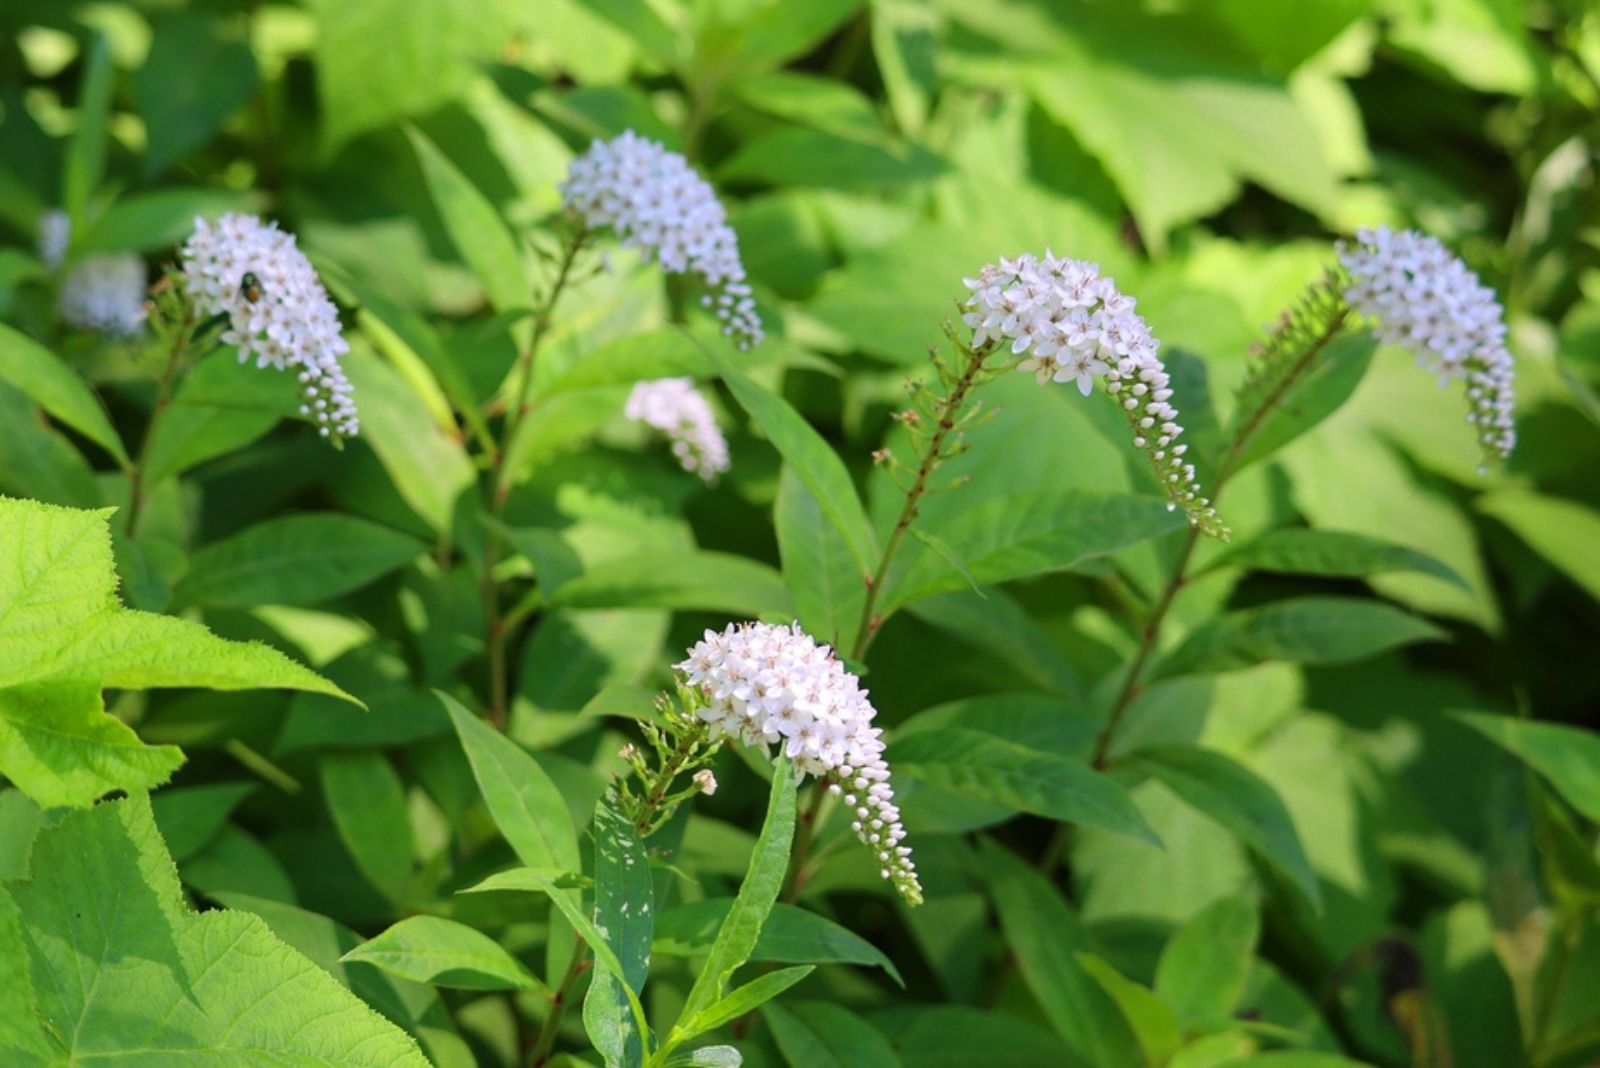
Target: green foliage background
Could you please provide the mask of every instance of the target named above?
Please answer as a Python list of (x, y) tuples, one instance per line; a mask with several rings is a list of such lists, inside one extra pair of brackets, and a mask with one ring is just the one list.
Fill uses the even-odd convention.
[[(0, 492), (71, 509), (126, 508), (135, 457), (151, 495), (137, 538), (115, 517), (4, 502), (0, 523), (0, 1045), (9, 1063), (91, 1063), (95, 1054), (205, 1047), (218, 1065), (267, 1049), (311, 1063), (542, 1064), (537, 1043), (593, 902), (603, 928), (636, 843), (593, 814), (648, 698), (701, 630), (741, 618), (793, 619), (847, 648), (861, 610), (860, 563), (903, 499), (871, 453), (906, 447), (891, 419), (972, 275), (997, 256), (1045, 249), (1102, 263), (1162, 339), (1192, 438), (1214, 456), (1254, 344), (1358, 225), (1414, 226), (1444, 239), (1503, 296), (1518, 366), (1520, 447), (1506, 469), (1482, 476), (1460, 403), (1396, 350), (1346, 351), (1325, 396), (1335, 413), (1291, 412), (1281, 448), (1239, 474), (1223, 506), (1235, 542), (1205, 547), (1102, 774), (1085, 766), (1177, 547), (1114, 411), (1015, 374), (997, 382), (922, 522), (964, 552), (958, 569), (933, 544), (912, 547), (896, 614), (861, 667), (884, 726), (929, 902), (899, 905), (835, 812), (819, 831), (803, 885), (739, 954), (714, 937), (735, 893), (781, 880), (781, 797), (764, 762), (720, 757), (721, 789), (671, 825), (672, 867), (655, 869), (654, 961), (641, 1006), (656, 1027), (725, 993), (695, 984), (705, 955), (788, 992), (707, 1032), (755, 1065), (1255, 1065), (1581, 1066), (1600, 1056), (1600, 746), (1592, 735), (1600, 628), (1600, 10), (1582, 0), (1184, 0), (1145, 4), (961, 0), (302, 0), (7, 0), (0, 31)], [(297, 420), (286, 384), (216, 353), (191, 372), (146, 446), (160, 354), (62, 326), (35, 235), (50, 207), (74, 215), (73, 258), (127, 249), (168, 264), (196, 214), (256, 210), (296, 233), (343, 310), (364, 435), (335, 453)], [(475, 490), (539, 285), (548, 284), (562, 177), (589, 141), (631, 128), (689, 156), (724, 197), (772, 337), (748, 356), (691, 345), (671, 324), (686, 294), (619, 248), (563, 298), (536, 368), (533, 432), (516, 446), (500, 573), (517, 594), (507, 733), (485, 727), (484, 528)], [(680, 372), (711, 380), (734, 469), (707, 490), (620, 414), (632, 381)], [(18, 581), (57, 538), (75, 545), (73, 647), (28, 644)], [(590, 1004), (548, 1028), (568, 1064), (611, 1026), (614, 1063), (637, 1062), (618, 978), (602, 966)], [(116, 660), (138, 628), (161, 630), (170, 660)], [(1018, 565), (1025, 503), (1049, 560)], [(520, 892), (460, 893), (520, 863)], [(974, 513), (1011, 523), (983, 558)], [(652, 952), (649, 929), (616, 962), (630, 976)]]

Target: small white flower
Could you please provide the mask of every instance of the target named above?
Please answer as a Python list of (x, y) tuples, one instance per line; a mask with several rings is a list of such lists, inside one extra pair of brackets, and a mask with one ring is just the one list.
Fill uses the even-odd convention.
[(1194, 527), (1223, 538), (1228, 533), (1197, 483), (1194, 466), (1183, 461), (1184, 447), (1176, 444), (1183, 431), (1176, 408), (1171, 403), (1170, 378), (1158, 356), (1159, 344), (1135, 309), (1135, 300), (1121, 293), (1093, 262), (1055, 257), (1048, 249), (1042, 260), (1028, 253), (983, 267), (978, 277), (963, 280), (970, 292), (963, 320), (973, 331), (973, 347), (1007, 343), (1011, 353), (1028, 354), (1016, 366), (1040, 382), (1074, 383), (1084, 396), (1089, 396), (1097, 379), (1105, 379), (1107, 391), (1117, 400), (1133, 433), (1135, 445), (1147, 452), (1172, 508), (1182, 508)]
[(710, 291), (701, 301), (723, 322), (723, 332), (745, 349), (763, 339), (763, 329), (739, 254), (737, 238), (712, 187), (695, 172), (684, 157), (630, 131), (608, 141), (596, 140), (573, 164), (561, 189), (566, 205), (593, 228), (611, 227), (625, 246), (639, 249), (648, 257), (655, 256), (666, 272), (700, 274)]
[(89, 257), (81, 261), (62, 282), (58, 306), (63, 319), (79, 328), (99, 331), (111, 336), (132, 337), (141, 332), (146, 316), (147, 275), (144, 261), (135, 252)]
[(221, 337), (238, 348), (241, 362), (254, 354), (259, 366), (294, 371), (300, 386), (301, 414), (315, 420), (322, 435), (336, 441), (358, 435), (359, 421), (351, 387), (339, 360), (350, 349), (341, 332), (338, 313), (309, 261), (297, 247), (294, 236), (257, 217), (229, 213), (213, 225), (200, 218), (181, 253), (187, 290), (205, 315), (225, 314), (230, 324)]
[(71, 237), (71, 219), (67, 212), (57, 209), (49, 209), (40, 216), (37, 250), (41, 259), (51, 271), (59, 268), (64, 261)]
[(854, 811), (853, 831), (877, 856), (884, 875), (909, 903), (921, 903), (922, 892), (909, 847), (901, 845), (905, 832), (890, 780), (880, 729), (872, 725), (876, 713), (857, 677), (845, 669), (828, 646), (816, 643), (798, 625), (731, 624), (721, 633), (708, 630), (676, 668), (687, 686), (697, 687), (706, 703), (697, 713), (718, 734), (731, 735), (751, 745), (780, 744), (802, 777), (808, 774), (822, 778)]
[(729, 450), (725, 439), (715, 421), (709, 403), (688, 378), (667, 378), (640, 382), (635, 385), (626, 403), (624, 414), (630, 419), (638, 421), (663, 432), (671, 442), (672, 451), (684, 469), (711, 483), (730, 466)]
[(715, 793), (718, 785), (715, 777), (711, 769), (701, 769), (692, 777), (702, 794), (710, 796)]
[(1376, 321), (1373, 334), (1381, 341), (1411, 350), (1419, 365), (1437, 376), (1441, 385), (1464, 379), (1469, 405), (1468, 422), (1475, 426), (1488, 459), (1508, 458), (1515, 446), (1514, 403), (1514, 362), (1505, 342), (1507, 332), (1502, 308), (1493, 291), (1437, 239), (1414, 231), (1395, 232), (1384, 226), (1357, 231), (1355, 243), (1339, 242), (1339, 260), (1352, 278), (1344, 297), (1358, 311)]

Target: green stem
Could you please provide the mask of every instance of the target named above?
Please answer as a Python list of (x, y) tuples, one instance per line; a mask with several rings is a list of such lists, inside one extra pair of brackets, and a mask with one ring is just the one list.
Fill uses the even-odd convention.
[(878, 600), (897, 552), (918, 514), (920, 503), (926, 493), (930, 477), (942, 459), (945, 444), (956, 425), (956, 416), (978, 381), (979, 373), (992, 348), (968, 349), (968, 363), (952, 389), (942, 400), (939, 407), (937, 426), (919, 463), (916, 475), (875, 572), (866, 579), (866, 595), (850, 658), (859, 661), (864, 657), (886, 618), (875, 613)]
[(568, 967), (562, 979), (552, 993), (552, 1003), (530, 1050), (528, 1061), (529, 1068), (541, 1068), (548, 1063), (557, 1033), (568, 1001), (579, 978), (588, 970), (590, 959), (586, 944), (580, 938), (574, 947)]
[[(555, 279), (534, 317), (533, 330), (529, 343), (518, 359), (519, 381), (514, 405), (508, 413), (503, 441), (495, 451), (490, 471), (490, 514), (497, 522), (503, 518), (513, 475), (508, 463), (511, 445), (516, 442), (531, 409), (531, 395), (536, 354), (548, 331), (554, 309), (587, 235), (586, 231), (580, 230), (567, 245)], [(492, 525), (486, 532), (484, 568), (481, 587), (485, 608), (490, 680), (490, 702), (486, 719), (498, 730), (505, 729), (509, 700), (507, 644), (512, 628), (501, 615), (499, 586), (494, 577), (503, 548), (498, 530)]]
[(828, 789), (820, 780), (814, 788), (811, 798), (799, 821), (788, 877), (780, 899), (783, 903), (793, 903), (798, 897), (809, 877), (805, 869), (810, 857), (819, 825), (822, 806), (828, 795)]
[(191, 317), (186, 319), (175, 332), (159, 384), (155, 404), (130, 475), (130, 501), (126, 529), (127, 537), (134, 538), (149, 494), (145, 482), (151, 446), (163, 417), (170, 406), (174, 385), (193, 332), (194, 322)]

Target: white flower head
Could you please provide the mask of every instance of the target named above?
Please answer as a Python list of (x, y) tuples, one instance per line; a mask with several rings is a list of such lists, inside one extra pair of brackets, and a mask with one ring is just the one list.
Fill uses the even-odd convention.
[(630, 130), (610, 140), (597, 140), (573, 162), (561, 189), (566, 205), (593, 228), (611, 227), (624, 244), (658, 259), (664, 271), (701, 275), (709, 291), (701, 300), (723, 324), (723, 332), (744, 349), (762, 341), (763, 329), (740, 257), (737, 238), (712, 187), (680, 155)]
[(1223, 538), (1227, 533), (1197, 481), (1193, 464), (1183, 460), (1188, 446), (1178, 441), (1183, 434), (1168, 374), (1158, 355), (1159, 344), (1135, 309), (1135, 300), (1121, 293), (1093, 262), (1055, 257), (1048, 249), (1042, 260), (1028, 253), (985, 266), (977, 278), (963, 280), (971, 292), (963, 319), (973, 330), (973, 346), (1008, 344), (1012, 354), (1024, 357), (1017, 368), (1034, 374), (1038, 382), (1071, 382), (1086, 397), (1100, 378), (1123, 409), (1136, 446), (1147, 452), (1172, 508), (1182, 508), (1192, 525)]
[(715, 793), (718, 785), (717, 781), (711, 769), (707, 768), (694, 773), (692, 779), (703, 795), (710, 796)]
[(59, 268), (65, 260), (71, 237), (71, 219), (67, 212), (59, 209), (49, 209), (40, 216), (37, 249), (41, 259), (51, 271)]
[(829, 647), (817, 643), (797, 625), (731, 624), (720, 633), (708, 630), (677, 669), (685, 684), (698, 690), (705, 703), (696, 713), (716, 734), (733, 736), (751, 745), (780, 744), (800, 774), (821, 777), (852, 811), (852, 830), (875, 855), (883, 875), (909, 903), (921, 903), (922, 892), (909, 847), (902, 845), (905, 833), (892, 788), (880, 729), (873, 726), (875, 711), (857, 677), (845, 669)]
[(1493, 291), (1437, 239), (1411, 230), (1396, 232), (1384, 226), (1357, 231), (1356, 241), (1338, 243), (1339, 259), (1352, 280), (1344, 298), (1359, 312), (1375, 321), (1373, 333), (1379, 341), (1404, 347), (1415, 355), (1419, 365), (1437, 376), (1441, 385), (1464, 379), (1469, 405), (1467, 421), (1476, 427), (1487, 458), (1506, 459), (1515, 447), (1513, 359), (1506, 345), (1506, 327), (1501, 306)]
[(256, 216), (229, 213), (213, 224), (200, 219), (181, 252), (187, 291), (205, 314), (225, 314), (229, 324), (221, 338), (237, 346), (241, 362), (254, 354), (259, 367), (270, 366), (297, 374), (302, 415), (315, 420), (323, 437), (336, 441), (358, 435), (359, 422), (351, 385), (339, 361), (350, 349), (342, 334), (337, 312), (310, 262), (297, 247), (294, 236)]
[(688, 378), (666, 378), (639, 382), (633, 387), (624, 410), (626, 416), (663, 432), (671, 443), (672, 451), (684, 469), (711, 483), (730, 467), (729, 450), (725, 439), (715, 421), (709, 403)]
[(59, 296), (59, 310), (65, 320), (78, 328), (97, 331), (115, 337), (134, 337), (141, 332), (146, 316), (147, 275), (144, 261), (134, 252), (84, 258), (63, 281)]

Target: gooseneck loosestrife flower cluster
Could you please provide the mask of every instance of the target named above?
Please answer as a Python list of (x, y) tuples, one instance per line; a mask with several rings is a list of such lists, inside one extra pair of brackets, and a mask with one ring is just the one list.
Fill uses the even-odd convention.
[(1039, 383), (1071, 382), (1087, 397), (1099, 378), (1124, 410), (1136, 446), (1146, 451), (1173, 509), (1182, 508), (1191, 524), (1205, 533), (1226, 538), (1227, 531), (1196, 479), (1194, 465), (1184, 459), (1188, 446), (1178, 440), (1183, 433), (1168, 374), (1158, 355), (1159, 344), (1135, 309), (1135, 300), (1124, 294), (1092, 262), (1057, 257), (1048, 251), (1042, 259), (1027, 253), (983, 267), (977, 278), (963, 280), (971, 293), (963, 319), (973, 330), (973, 348), (1009, 342), (1011, 354), (1025, 356), (1017, 368), (1035, 375)]
[(596, 140), (584, 154), (574, 160), (561, 190), (565, 204), (591, 228), (611, 227), (625, 247), (638, 248), (647, 258), (653, 256), (667, 272), (699, 274), (708, 289), (701, 302), (721, 320), (723, 332), (744, 350), (760, 342), (765, 335), (739, 253), (737, 237), (713, 188), (691, 167), (686, 158), (630, 131), (609, 140)]
[(818, 643), (796, 625), (731, 624), (720, 633), (708, 630), (676, 668), (686, 685), (698, 691), (704, 702), (695, 711), (716, 737), (729, 736), (755, 747), (779, 743), (801, 777), (815, 775), (853, 811), (852, 831), (874, 852), (883, 875), (909, 903), (920, 904), (922, 892), (892, 789), (880, 728), (874, 727), (875, 710), (857, 677), (846, 669), (828, 646)]
[(1420, 366), (1437, 376), (1441, 385), (1464, 379), (1469, 407), (1467, 421), (1476, 427), (1487, 461), (1508, 459), (1515, 446), (1513, 360), (1507, 346), (1503, 310), (1493, 291), (1437, 239), (1412, 231), (1395, 232), (1383, 226), (1358, 231), (1354, 242), (1339, 243), (1339, 260), (1351, 279), (1343, 295), (1354, 309), (1376, 321), (1374, 332), (1379, 341), (1404, 347), (1415, 355)]
[[(74, 327), (101, 332), (112, 337), (134, 338), (142, 331), (146, 316), (147, 273), (144, 262), (138, 254), (129, 252), (90, 256), (79, 261), (61, 282), (57, 305), (62, 318)], [(70, 215), (58, 209), (51, 209), (40, 216), (38, 246), (40, 258), (53, 272), (63, 266), (70, 246), (72, 229)]]
[(633, 388), (624, 408), (625, 416), (662, 432), (670, 440), (672, 452), (684, 469), (710, 483), (730, 468), (730, 458), (727, 443), (714, 418), (709, 402), (690, 379), (676, 377), (638, 382)]
[(237, 347), (241, 362), (254, 355), (258, 366), (292, 371), (300, 386), (300, 413), (316, 422), (320, 434), (336, 443), (359, 434), (359, 420), (351, 385), (340, 362), (348, 350), (335, 307), (308, 259), (297, 247), (295, 237), (258, 217), (229, 213), (213, 224), (197, 218), (194, 230), (182, 250), (182, 270), (187, 291), (202, 313), (227, 317), (222, 340)]

